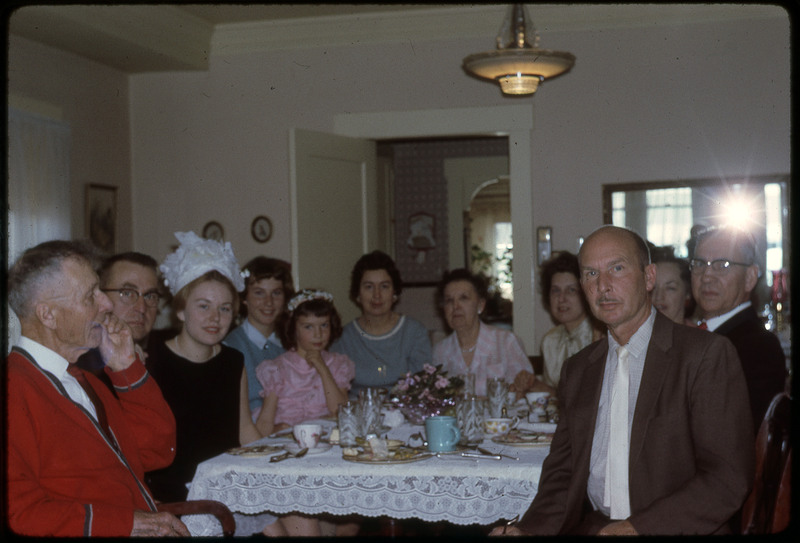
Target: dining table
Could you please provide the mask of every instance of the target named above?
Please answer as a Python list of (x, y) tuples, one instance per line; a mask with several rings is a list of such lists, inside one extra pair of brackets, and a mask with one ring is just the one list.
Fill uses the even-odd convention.
[[(419, 458), (397, 462), (357, 462), (343, 455), (342, 447), (324, 442), (300, 458), (292, 458), (279, 462), (269, 462), (271, 455), (247, 456), (224, 453), (199, 464), (190, 486), (188, 500), (209, 499), (224, 503), (233, 513), (237, 524), (236, 536), (247, 536), (257, 533), (277, 516), (292, 513), (317, 515), (325, 513), (338, 516), (388, 517), (394, 519), (419, 519), (430, 522), (444, 521), (458, 525), (489, 525), (523, 515), (536, 494), (543, 462), (549, 450), (548, 444), (519, 446), (495, 442), (487, 437), (479, 446), (499, 458), (474, 454), (477, 449), (461, 447), (453, 452), (438, 454), (422, 454)], [(182, 518), (193, 536), (219, 536), (222, 527), (211, 515), (192, 515)], [(424, 427), (405, 422), (385, 433), (385, 438), (407, 442), (424, 433)], [(250, 446), (270, 445), (276, 448), (296, 450), (296, 445), (289, 435), (262, 438)], [(319, 421), (329, 434), (336, 423), (323, 419)]]

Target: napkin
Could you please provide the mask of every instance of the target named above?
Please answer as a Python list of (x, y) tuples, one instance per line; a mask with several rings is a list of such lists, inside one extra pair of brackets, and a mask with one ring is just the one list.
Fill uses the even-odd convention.
[(520, 422), (518, 425), (518, 429), (534, 432), (550, 433), (554, 433), (558, 424), (552, 423), (537, 422), (533, 423), (527, 422)]
[(405, 422), (405, 417), (399, 409), (383, 409), (382, 412), (384, 416), (383, 420), (383, 424), (387, 426), (391, 429), (397, 428)]

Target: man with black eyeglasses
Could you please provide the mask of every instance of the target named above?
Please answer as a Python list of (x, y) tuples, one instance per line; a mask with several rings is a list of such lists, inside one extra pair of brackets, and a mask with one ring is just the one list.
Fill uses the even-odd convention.
[[(126, 252), (111, 256), (103, 261), (98, 272), (101, 290), (106, 293), (113, 306), (112, 311), (116, 317), (125, 322), (131, 329), (137, 352), (141, 360), (145, 361), (149, 338), (159, 311), (159, 303), (161, 298), (158, 274), (158, 263), (150, 256), (136, 252)], [(92, 372), (110, 386), (110, 381), (103, 371), (104, 363), (97, 350), (93, 348), (80, 357), (77, 363), (79, 367)]]
[(772, 398), (784, 390), (786, 377), (786, 358), (777, 337), (765, 329), (750, 301), (752, 293), (759, 279), (755, 240), (751, 234), (734, 227), (709, 228), (699, 234), (693, 258), (690, 262), (692, 289), (702, 320), (698, 323), (700, 327), (725, 336), (732, 341), (739, 355), (747, 383), (753, 417), (754, 429), (757, 431)]

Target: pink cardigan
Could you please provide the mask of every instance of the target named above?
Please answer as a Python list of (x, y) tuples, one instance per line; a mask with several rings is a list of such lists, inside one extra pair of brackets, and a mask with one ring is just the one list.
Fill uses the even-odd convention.
[(170, 465), (175, 453), (175, 420), (157, 385), (138, 359), (123, 372), (108, 372), (119, 397), (119, 401), (92, 373), (84, 372), (105, 407), (110, 428), (123, 454), (118, 454), (102, 435), (93, 419), (61, 391), (60, 382), (32, 361), (20, 350), (14, 349), (7, 359), (8, 429), (8, 462), (7, 473), (9, 526), (15, 533), (33, 536), (130, 536), (134, 510), (150, 510), (155, 506), (144, 483), (144, 472)]

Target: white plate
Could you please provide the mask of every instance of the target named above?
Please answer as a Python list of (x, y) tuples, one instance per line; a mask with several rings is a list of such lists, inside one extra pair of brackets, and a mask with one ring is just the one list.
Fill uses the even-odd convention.
[[(307, 455), (311, 455), (318, 454), (325, 452), (331, 449), (331, 444), (329, 443), (320, 442), (317, 446), (308, 450)], [(302, 448), (296, 443), (290, 443), (284, 446), (286, 450), (293, 454), (297, 454)]]
[(280, 451), (281, 447), (273, 445), (260, 445), (237, 447), (226, 451), (228, 454), (245, 457), (254, 457), (270, 455)]

